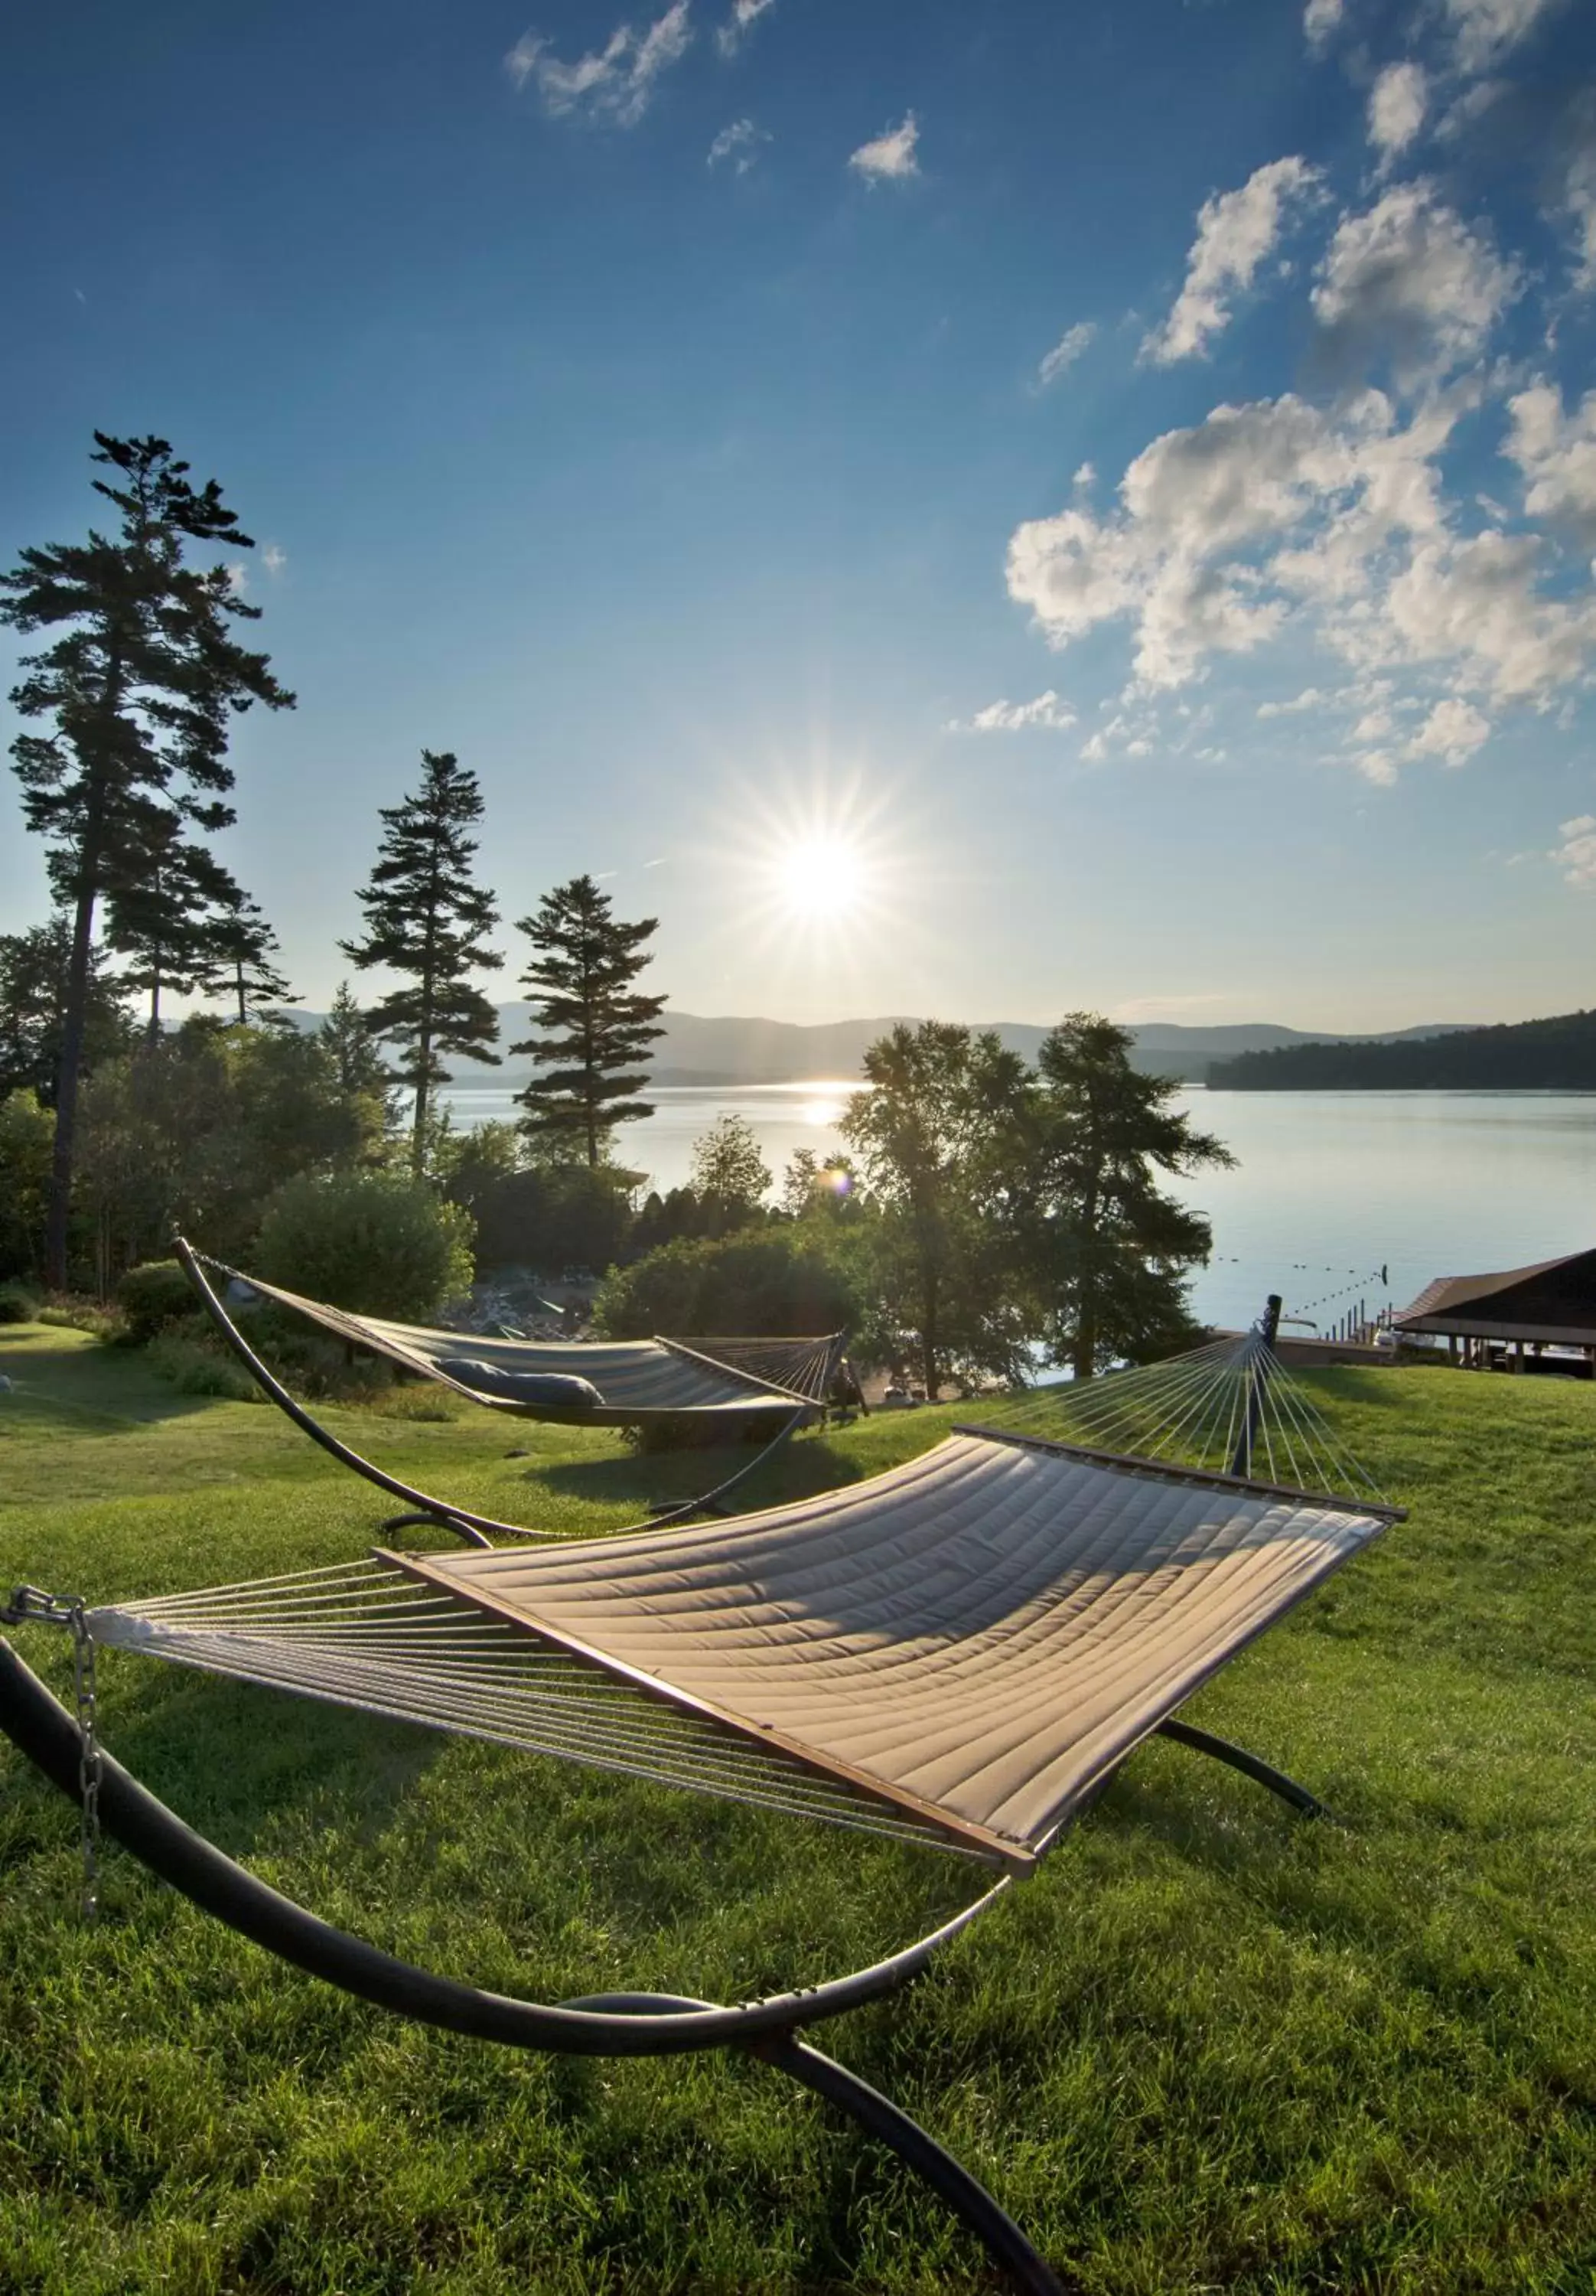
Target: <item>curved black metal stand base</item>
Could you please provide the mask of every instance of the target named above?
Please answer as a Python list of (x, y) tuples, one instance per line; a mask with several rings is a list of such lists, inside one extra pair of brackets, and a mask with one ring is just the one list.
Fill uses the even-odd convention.
[(1329, 1820), (1333, 1814), (1308, 1790), (1250, 1752), (1223, 1738), (1172, 1717), (1156, 1726), (1156, 1733), (1227, 1764), (1280, 1797), (1305, 1816)]
[[(192, 1901), (274, 1954), (348, 1992), (416, 2021), (515, 2046), (580, 2055), (654, 2055), (743, 2046), (844, 2111), (891, 2148), (944, 2199), (1015, 2285), (1031, 2296), (1063, 2296), (1062, 2285), (1034, 2247), (984, 2187), (921, 2128), (861, 2079), (796, 2038), (798, 2029), (887, 1994), (921, 1972), (935, 1951), (1008, 1889), (1003, 1881), (942, 1929), (881, 1964), (811, 1989), (733, 2007), (651, 1995), (614, 1995), (545, 2005), (490, 1994), (408, 1964), (331, 1926), (259, 1882), (189, 1828), (110, 1757), (102, 1754), (98, 1810), (103, 1830)], [(70, 1800), (80, 1805), (81, 1736), (77, 1723), (4, 1639), (0, 1639), (0, 1728)]]
[[(849, 2115), (932, 2188), (980, 2243), (1013, 2286), (1031, 2296), (1063, 2296), (1062, 2283), (986, 2189), (922, 2128), (861, 2078), (798, 2038), (801, 2028), (883, 1996), (921, 1973), (933, 1954), (1007, 1890), (1004, 1880), (935, 1933), (880, 1964), (809, 1990), (732, 2007), (657, 1994), (612, 1994), (544, 2005), (490, 1994), (408, 1964), (327, 1923), (259, 1882), (192, 1830), (103, 1753), (97, 1808), (103, 1829), (192, 1901), (281, 1958), (358, 1997), (417, 2021), (504, 2045), (573, 2054), (655, 2055), (741, 2046)], [(0, 1728), (75, 1805), (81, 1802), (81, 1738), (78, 1724), (4, 1640), (0, 1638)], [(1156, 1726), (1159, 1734), (1234, 1767), (1309, 1816), (1330, 1815), (1312, 1793), (1243, 1749), (1172, 1717)]]

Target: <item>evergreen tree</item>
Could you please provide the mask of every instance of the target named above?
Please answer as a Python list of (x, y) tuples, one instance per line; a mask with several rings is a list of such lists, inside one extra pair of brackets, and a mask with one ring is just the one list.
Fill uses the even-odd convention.
[(1155, 1176), (1232, 1167), (1235, 1160), (1219, 1139), (1194, 1130), (1190, 1119), (1172, 1107), (1180, 1082), (1142, 1073), (1132, 1063), (1133, 1037), (1099, 1015), (1070, 1014), (1042, 1044), (1032, 1106), (1035, 1126), (1034, 1272), (1042, 1281), (1045, 1341), (1054, 1360), (1070, 1363), (1076, 1377), (1086, 1378), (1118, 1357), (1142, 1357), (1180, 1346), (1191, 1335), (1183, 1279), (1190, 1268), (1206, 1263), (1212, 1243), (1207, 1221), (1158, 1189)]
[(617, 1124), (648, 1118), (655, 1110), (639, 1098), (648, 1077), (633, 1068), (663, 1030), (656, 1023), (667, 999), (636, 993), (631, 986), (651, 961), (644, 946), (657, 930), (657, 918), (628, 924), (613, 917), (610, 900), (584, 874), (544, 895), (536, 914), (518, 922), (538, 954), (523, 976), (534, 1023), (544, 1033), (510, 1048), (515, 1054), (528, 1054), (551, 1072), (535, 1079), (517, 1096), (528, 1111), (523, 1128), (552, 1143), (580, 1142), (590, 1168), (602, 1162)]
[(330, 1011), (316, 1035), (333, 1070), (339, 1090), (347, 1097), (376, 1096), (387, 1108), (391, 1099), (389, 1077), (365, 1016), (346, 981), (339, 983)]
[(499, 918), (492, 896), (471, 882), (471, 865), (479, 845), (467, 832), (485, 810), (476, 776), (452, 754), (423, 750), (422, 786), (397, 808), (379, 809), (386, 826), (370, 882), (357, 895), (368, 918), (365, 938), (339, 946), (360, 970), (381, 965), (410, 977), (410, 983), (381, 998), (366, 1017), (372, 1035), (405, 1046), (397, 1073), (414, 1093), (411, 1161), (417, 1175), (425, 1168), (432, 1129), (431, 1104), (436, 1087), (451, 1080), (439, 1055), (449, 1054), (497, 1065), (495, 1009), (467, 977), (471, 971), (496, 966), (502, 960), (483, 940)]
[[(0, 1095), (15, 1089), (31, 1090), (45, 1104), (53, 1104), (61, 1070), (72, 941), (71, 921), (58, 914), (49, 924), (0, 937)], [(104, 947), (96, 943), (90, 947), (80, 1063), (83, 1074), (128, 1048), (135, 1030), (121, 980), (107, 971)]]
[(151, 1045), (160, 1037), (162, 994), (189, 995), (208, 984), (213, 964), (212, 931), (229, 902), (245, 898), (227, 872), (206, 849), (183, 835), (183, 816), (167, 808), (144, 808), (107, 889), (107, 942), (127, 962), (121, 976), (127, 988), (148, 997), (145, 1038)]
[(274, 961), (281, 949), (276, 935), (255, 901), (231, 882), (207, 928), (203, 986), (208, 996), (230, 997), (235, 1002), (237, 1023), (247, 1026), (251, 1017), (268, 1018), (275, 1007), (301, 1001)]
[(26, 658), (12, 701), (24, 720), (50, 720), (53, 731), (20, 734), (12, 745), (28, 828), (50, 840), (49, 871), (56, 898), (74, 914), (59, 1068), (47, 1259), (48, 1280), (64, 1284), (78, 1092), (88, 1014), (94, 914), (102, 892), (134, 856), (149, 807), (170, 794), (184, 817), (208, 832), (233, 818), (221, 799), (233, 783), (225, 751), (233, 717), (258, 701), (276, 709), (294, 701), (271, 675), (266, 656), (242, 647), (229, 631), (229, 618), (255, 619), (222, 563), (201, 570), (184, 562), (190, 545), (224, 542), (231, 551), (251, 546), (214, 480), (196, 490), (168, 442), (154, 437), (124, 441), (96, 431), (94, 460), (114, 474), (93, 485), (121, 514), (119, 534), (24, 550), (16, 569), (0, 577), (0, 621), (25, 635), (60, 631), (44, 651)]

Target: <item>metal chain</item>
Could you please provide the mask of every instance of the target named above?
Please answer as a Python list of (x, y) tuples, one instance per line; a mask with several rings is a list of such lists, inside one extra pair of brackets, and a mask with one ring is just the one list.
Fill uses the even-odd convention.
[(74, 1640), (74, 1680), (80, 1738), (79, 1780), (80, 1800), (81, 1910), (84, 1922), (93, 1924), (98, 1914), (99, 1795), (102, 1775), (102, 1756), (96, 1733), (96, 1685), (94, 1641), (87, 1625), (84, 1603), (80, 1600), (72, 1604), (70, 1624)]
[(78, 1782), (80, 1800), (81, 1912), (85, 1922), (94, 1923), (98, 1912), (99, 1795), (102, 1780), (103, 1759), (97, 1734), (97, 1692), (94, 1642), (87, 1622), (87, 1607), (83, 1598), (53, 1595), (33, 1586), (20, 1586), (0, 1607), (0, 1623), (48, 1623), (67, 1627), (72, 1634), (74, 1648), (74, 1687), (80, 1740)]

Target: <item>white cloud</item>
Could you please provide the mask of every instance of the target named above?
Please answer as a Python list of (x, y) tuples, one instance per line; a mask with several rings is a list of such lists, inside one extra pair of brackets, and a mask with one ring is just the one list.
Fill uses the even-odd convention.
[[(1295, 623), (1355, 668), (1362, 739), (1384, 741), (1395, 726), (1384, 678), (1404, 668), (1542, 707), (1596, 660), (1596, 597), (1549, 595), (1541, 585), (1549, 565), (1539, 536), (1461, 532), (1442, 488), (1439, 461), (1469, 394), (1429, 401), (1404, 423), (1385, 394), (1372, 390), (1332, 413), (1292, 396), (1214, 410), (1201, 424), (1158, 438), (1125, 470), (1117, 505), (1101, 517), (1079, 504), (1018, 528), (1010, 539), (1007, 586), (1056, 651), (1116, 619), (1133, 625), (1134, 676), (1144, 689), (1174, 688), (1205, 676), (1212, 658), (1255, 651)], [(1446, 712), (1422, 740), (1456, 745), (1469, 720)]]
[(1365, 780), (1377, 786), (1387, 787), (1393, 786), (1398, 779), (1397, 766), (1388, 752), (1381, 750), (1372, 750), (1355, 756), (1352, 761), (1355, 768)]
[(1041, 361), (1037, 372), (1038, 387), (1045, 388), (1068, 371), (1091, 344), (1098, 332), (1096, 323), (1089, 320), (1076, 323), (1068, 328)]
[(1423, 67), (1411, 61), (1393, 63), (1379, 72), (1370, 93), (1367, 117), (1368, 137), (1387, 166), (1415, 139), (1423, 123), (1427, 103), (1427, 78)]
[(282, 572), (288, 562), (286, 552), (274, 543), (267, 542), (261, 551), (261, 562), (267, 574), (274, 578)]
[(581, 111), (626, 127), (635, 125), (645, 113), (659, 77), (683, 55), (693, 37), (689, 21), (691, 0), (673, 0), (673, 4), (641, 35), (625, 22), (616, 29), (602, 50), (590, 52), (573, 63), (563, 63), (552, 55), (546, 37), (528, 30), (504, 58), (504, 68), (519, 89), (532, 80), (548, 112), (557, 116)]
[(1489, 739), (1491, 724), (1479, 709), (1461, 698), (1450, 697), (1436, 704), (1405, 750), (1407, 758), (1438, 757), (1447, 767), (1460, 767)]
[(1490, 68), (1558, 5), (1560, 0), (1445, 0), (1445, 12), (1453, 29), (1456, 61), (1461, 70), (1472, 76)]
[(1028, 703), (1014, 703), (1003, 699), (980, 709), (969, 721), (949, 720), (945, 731), (981, 734), (1035, 729), (1064, 730), (1076, 724), (1075, 713), (1060, 701), (1056, 691), (1050, 689)]
[(1560, 389), (1541, 382), (1509, 401), (1512, 429), (1503, 452), (1519, 465), (1526, 479), (1525, 512), (1573, 530), (1585, 545), (1596, 545), (1596, 390), (1587, 393), (1578, 407), (1565, 418)]
[(756, 161), (760, 145), (772, 140), (769, 133), (757, 127), (750, 118), (744, 117), (724, 127), (716, 136), (709, 148), (707, 163), (711, 168), (730, 160), (737, 176), (746, 174)]
[(1546, 857), (1561, 867), (1569, 883), (1582, 889), (1596, 887), (1596, 815), (1580, 815), (1559, 825), (1561, 843)]
[(1428, 182), (1395, 185), (1363, 214), (1343, 216), (1318, 272), (1311, 300), (1315, 316), (1343, 358), (1355, 361), (1358, 371), (1387, 357), (1395, 378), (1405, 386), (1458, 368), (1475, 360), (1518, 284), (1516, 268), (1500, 258), (1485, 237), (1469, 228)]
[(915, 114), (911, 110), (896, 127), (883, 131), (881, 135), (855, 149), (847, 164), (868, 181), (904, 180), (920, 174), (917, 154), (919, 127)]
[(226, 564), (225, 572), (230, 588), (235, 595), (242, 595), (248, 588), (248, 568), (243, 562), (233, 562)]
[(1318, 187), (1320, 172), (1299, 157), (1286, 157), (1259, 168), (1240, 189), (1210, 197), (1200, 209), (1183, 286), (1163, 326), (1150, 332), (1142, 345), (1142, 356), (1161, 365), (1203, 354), (1231, 318), (1231, 294), (1246, 290), (1280, 236), (1288, 207)]
[(1316, 54), (1322, 54), (1340, 27), (1344, 14), (1345, 0), (1306, 0), (1303, 19), (1304, 33), (1311, 50)]
[(722, 54), (729, 57), (734, 53), (753, 26), (774, 4), (774, 0), (733, 0), (732, 13), (716, 32), (716, 42)]
[(1329, 705), (1330, 698), (1316, 687), (1310, 686), (1286, 702), (1265, 702), (1258, 706), (1256, 714), (1259, 720), (1269, 720), (1283, 716), (1298, 714)]
[(1572, 603), (1546, 597), (1535, 587), (1543, 556), (1539, 537), (1487, 531), (1463, 541), (1440, 537), (1422, 544), (1387, 589), (1383, 606), (1392, 631), (1387, 659), (1457, 664), (1502, 700), (1542, 701), (1584, 671), (1596, 645), (1596, 598)]

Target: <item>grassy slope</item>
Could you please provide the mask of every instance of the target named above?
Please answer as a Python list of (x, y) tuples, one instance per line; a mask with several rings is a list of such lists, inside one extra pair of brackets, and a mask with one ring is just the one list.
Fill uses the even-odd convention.
[[(1098, 2292), (1526, 2289), (1585, 2296), (1596, 2286), (1596, 1818), (1591, 1564), (1594, 1391), (1558, 1383), (1387, 1370), (1323, 1378), (1348, 1439), (1413, 1516), (1231, 1669), (1190, 1710), (1322, 1791), (1345, 1823), (1306, 1826), (1235, 1775), (1165, 1744), (1143, 1750), (1043, 1873), (899, 2001), (832, 2028), (831, 2044), (971, 2161), (1078, 2286)], [(99, 1928), (77, 1923), (75, 1828), (68, 1809), (9, 1756), (0, 1757), (0, 2289), (78, 2296), (135, 2291), (435, 2292), (688, 2288), (938, 2290), (986, 2284), (968, 2242), (879, 2152), (752, 2062), (716, 2059), (637, 2066), (528, 2059), (401, 2025), (268, 1962), (109, 1852)], [(968, 1895), (970, 1872), (945, 1861), (507, 1755), (114, 1656), (103, 1667), (107, 1741), (154, 1789), (256, 1870), (381, 1944), (489, 1984), (551, 1997), (626, 1984), (734, 1998), (871, 1959)], [(0, 1574), (108, 1598), (359, 1555), (381, 1505), (264, 1407), (178, 1399), (129, 1358), (53, 1330), (1, 1332)], [(618, 1524), (705, 1460), (634, 1462), (610, 1440), (468, 1416), (421, 1423), (348, 1412), (331, 1415), (400, 1474), (561, 1531)], [(757, 1497), (866, 1474), (931, 1440), (945, 1414), (921, 1414), (799, 1442)], [(18, 1636), (31, 1662), (64, 1686), (59, 1640), (36, 1628)]]

